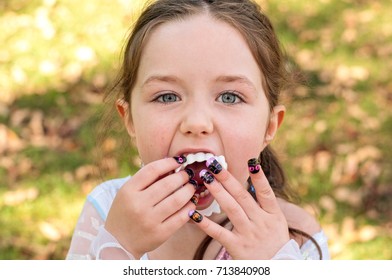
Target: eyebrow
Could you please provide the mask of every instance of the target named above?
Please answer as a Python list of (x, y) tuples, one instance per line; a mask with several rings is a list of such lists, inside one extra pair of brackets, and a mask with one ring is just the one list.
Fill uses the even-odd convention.
[[(246, 77), (241, 75), (220, 75), (222, 76), (218, 76), (215, 80), (215, 82), (219, 82), (230, 83), (237, 82), (245, 84), (245, 85), (250, 87), (255, 90), (256, 90), (256, 88), (254, 84)], [(156, 81), (159, 82), (167, 82), (176, 83), (180, 80), (175, 76), (169, 75), (152, 75), (145, 80), (142, 85), (143, 87), (151, 83)]]
[(223, 82), (227, 83), (236, 82), (242, 83), (256, 90), (256, 88), (254, 84), (246, 77), (241, 75), (223, 75), (225, 76), (220, 76), (215, 80), (218, 82)]
[(145, 80), (142, 85), (143, 87), (149, 84), (150, 83), (157, 81), (160, 82), (178, 82), (178, 78), (174, 77), (176, 76), (166, 75), (152, 75)]

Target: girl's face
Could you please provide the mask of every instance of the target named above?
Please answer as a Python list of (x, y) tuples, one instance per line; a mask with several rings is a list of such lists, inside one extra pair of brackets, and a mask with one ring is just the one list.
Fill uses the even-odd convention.
[(131, 120), (127, 118), (126, 123), (129, 133), (134, 138), (142, 161), (146, 163), (167, 157), (200, 152), (210, 152), (217, 156), (224, 155), (228, 164), (228, 170), (246, 187), (249, 174), (247, 166), (248, 159), (257, 157), (261, 151), (273, 137), (283, 116), (284, 108), (279, 106), (271, 113), (262, 84), (262, 74), (246, 42), (239, 32), (228, 24), (214, 19), (207, 15), (199, 15), (180, 20), (175, 20), (160, 25), (153, 30), (148, 39), (143, 50), (136, 82), (131, 97)]

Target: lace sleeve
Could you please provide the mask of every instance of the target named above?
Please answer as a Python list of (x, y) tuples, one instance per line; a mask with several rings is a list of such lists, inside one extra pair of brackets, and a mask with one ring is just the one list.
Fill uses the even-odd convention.
[(87, 201), (84, 206), (77, 223), (72, 237), (71, 243), (66, 259), (93, 259), (89, 252), (91, 243), (98, 234), (99, 227), (103, 225), (104, 221), (102, 219), (91, 203)]
[(68, 260), (80, 260), (103, 259), (134, 259), (134, 257), (123, 248), (118, 242), (104, 227), (104, 222), (99, 213), (91, 202), (87, 201), (85, 204), (78, 221), (73, 235), (69, 251), (66, 258)]
[[(327, 237), (323, 231), (320, 231), (312, 236), (317, 243), (320, 248), (321, 252), (321, 258), (320, 253), (316, 245), (310, 240), (306, 241), (300, 248), (296, 240), (292, 239), (285, 244), (275, 255), (271, 260), (319, 260), (320, 258), (323, 260), (329, 260), (330, 258), (328, 247)], [(231, 260), (231, 257), (223, 246), (215, 259), (218, 260)]]
[(293, 239), (291, 240), (282, 247), (273, 258), (275, 260), (326, 260), (330, 260), (330, 254), (329, 254), (327, 238), (324, 232), (320, 231), (312, 236), (317, 243), (320, 248), (321, 252), (321, 257), (319, 251), (316, 245), (310, 240), (306, 241), (300, 248), (298, 245)]
[[(330, 260), (330, 255), (328, 247), (328, 239), (324, 231), (321, 231), (313, 235), (314, 240), (316, 241), (320, 248), (321, 252), (321, 259), (324, 260)], [(301, 252), (304, 259), (309, 260), (319, 260), (320, 258), (320, 254), (315, 244), (310, 240), (309, 240), (302, 246), (301, 247)]]

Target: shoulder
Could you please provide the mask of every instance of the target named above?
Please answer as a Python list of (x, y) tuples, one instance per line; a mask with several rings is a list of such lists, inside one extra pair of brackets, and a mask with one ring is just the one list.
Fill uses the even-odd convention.
[(99, 213), (102, 219), (106, 219), (107, 212), (108, 212), (115, 197), (119, 189), (124, 185), (127, 180), (129, 180), (130, 176), (127, 177), (114, 179), (106, 181), (102, 183), (97, 186), (91, 191), (87, 197), (87, 199), (96, 209)]
[[(282, 199), (278, 199), (278, 201), (282, 211), (284, 214), (288, 223), (289, 227), (302, 231), (311, 236), (312, 236), (321, 231), (321, 227), (315, 217), (304, 209), (297, 205), (286, 201)], [(304, 242), (304, 239), (299, 239), (301, 240), (300, 244)]]
[(118, 191), (130, 177), (129, 175), (128, 177), (112, 179), (104, 182), (95, 187), (91, 192), (90, 191), (89, 197), (93, 197), (95, 198), (101, 196), (110, 196), (114, 197)]

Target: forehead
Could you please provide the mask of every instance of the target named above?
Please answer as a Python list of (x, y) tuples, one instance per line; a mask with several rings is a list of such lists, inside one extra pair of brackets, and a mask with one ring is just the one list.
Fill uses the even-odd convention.
[(196, 54), (203, 54), (218, 49), (222, 50), (223, 44), (232, 49), (237, 46), (237, 51), (243, 50), (249, 47), (239, 32), (233, 27), (223, 21), (217, 20), (206, 14), (197, 14), (199, 15), (189, 16), (183, 19), (173, 20), (159, 25), (153, 29), (147, 41), (146, 49), (152, 43), (159, 41), (161, 48), (168, 46), (171, 50), (185, 52), (187, 51)]
[(142, 54), (140, 66), (140, 71), (142, 75), (147, 71), (156, 71), (159, 75), (159, 71), (169, 72), (171, 74), (187, 74), (199, 75), (207, 73), (211, 75), (233, 74), (241, 76), (246, 76), (261, 84), (261, 72), (246, 41), (240, 32), (232, 26), (222, 21), (213, 18), (207, 14), (199, 14), (187, 17), (185, 19), (175, 20), (160, 24), (153, 29), (146, 40)]

